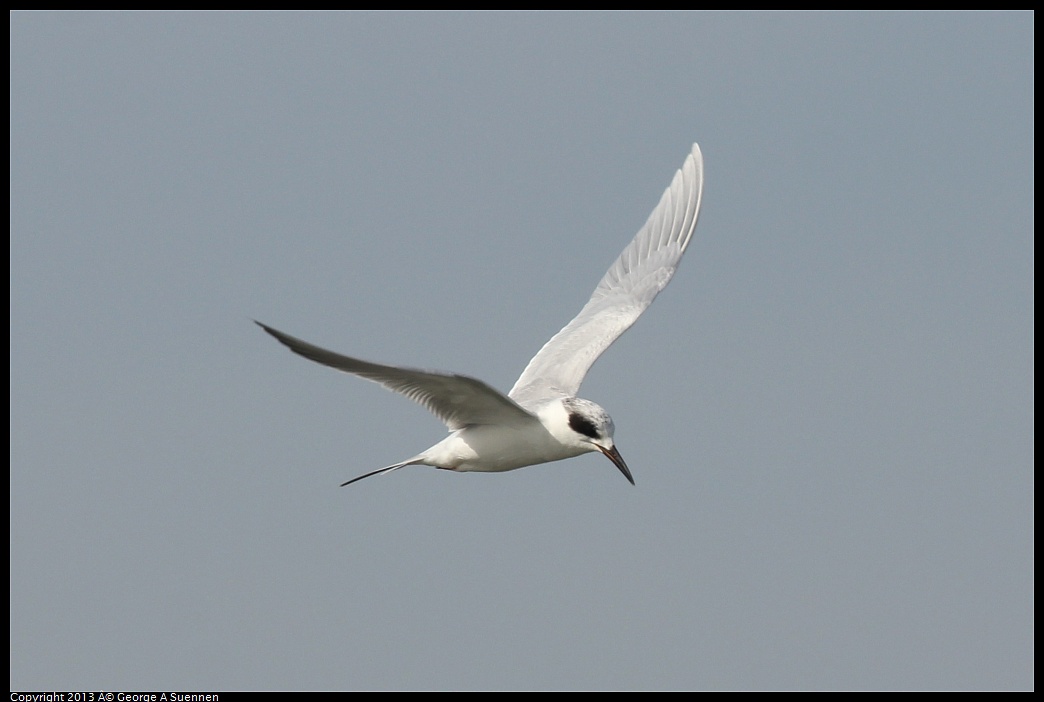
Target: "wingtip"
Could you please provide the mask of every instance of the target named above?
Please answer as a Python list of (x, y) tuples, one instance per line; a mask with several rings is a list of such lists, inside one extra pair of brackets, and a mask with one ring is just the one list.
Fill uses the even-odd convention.
[(697, 170), (702, 174), (703, 166), (702, 150), (700, 148), (698, 143), (694, 143), (689, 157), (693, 160)]
[(292, 347), (288, 341), (294, 338), (270, 326), (255, 319), (254, 323), (258, 325), (263, 331), (267, 333), (281, 343), (292, 348)]

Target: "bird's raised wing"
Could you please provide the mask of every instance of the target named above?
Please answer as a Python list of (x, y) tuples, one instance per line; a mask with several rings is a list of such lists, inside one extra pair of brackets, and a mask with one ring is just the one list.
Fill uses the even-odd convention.
[(618, 337), (632, 325), (671, 279), (696, 227), (701, 202), (703, 183), (703, 165), (701, 150), (696, 144), (645, 224), (607, 272), (580, 313), (548, 342), (529, 363), (508, 395), (525, 408), (551, 398), (575, 395), (592, 364)]
[(437, 373), (382, 365), (352, 358), (313, 345), (256, 321), (260, 327), (294, 352), (311, 360), (380, 384), (421, 404), (434, 414), (452, 430), (482, 424), (517, 425), (538, 421), (536, 417), (496, 390), (479, 380), (461, 375)]

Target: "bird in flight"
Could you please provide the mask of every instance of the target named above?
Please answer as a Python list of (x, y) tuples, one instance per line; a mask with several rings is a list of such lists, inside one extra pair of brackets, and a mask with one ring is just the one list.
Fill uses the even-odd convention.
[(257, 321), (258, 325), (293, 352), (321, 364), (376, 382), (423, 405), (446, 424), (451, 433), (437, 444), (408, 459), (346, 481), (342, 487), (371, 476), (388, 473), (410, 465), (426, 465), (455, 471), (499, 472), (569, 458), (595, 451), (602, 453), (634, 484), (632, 475), (614, 442), (614, 424), (608, 413), (595, 403), (575, 396), (593, 362), (635, 322), (672, 277), (690, 241), (699, 214), (703, 183), (702, 153), (696, 143), (642, 228), (605, 274), (585, 306), (573, 320), (547, 342), (531, 360), (507, 396), (478, 380), (467, 376), (389, 366), (352, 358), (311, 344)]

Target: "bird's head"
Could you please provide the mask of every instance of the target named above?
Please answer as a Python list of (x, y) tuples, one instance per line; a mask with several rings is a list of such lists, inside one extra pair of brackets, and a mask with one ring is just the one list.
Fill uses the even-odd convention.
[(591, 401), (574, 397), (570, 397), (560, 400), (560, 406), (564, 414), (564, 426), (557, 432), (559, 440), (583, 452), (600, 452), (612, 461), (633, 486), (634, 481), (624, 460), (615, 446), (613, 438), (615, 426), (610, 416), (602, 407)]

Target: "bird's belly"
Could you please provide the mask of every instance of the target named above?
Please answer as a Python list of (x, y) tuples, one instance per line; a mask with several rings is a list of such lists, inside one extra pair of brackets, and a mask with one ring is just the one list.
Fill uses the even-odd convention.
[(537, 432), (531, 428), (517, 429), (494, 426), (468, 427), (454, 433), (425, 453), (432, 465), (463, 472), (503, 472), (531, 465), (560, 460), (579, 455), (584, 452), (563, 445), (541, 428)]

